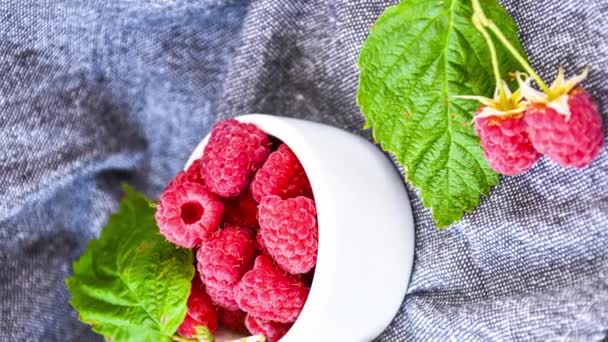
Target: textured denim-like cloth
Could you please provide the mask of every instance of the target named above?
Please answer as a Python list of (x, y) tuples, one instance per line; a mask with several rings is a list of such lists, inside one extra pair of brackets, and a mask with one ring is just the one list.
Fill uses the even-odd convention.
[[(364, 0), (342, 1), (327, 0), (225, 1), (151, 0), (134, 1), (2, 0), (0, 6), (0, 341), (101, 341), (72, 311), (64, 280), (71, 272), (71, 264), (83, 251), (88, 241), (97, 236), (121, 196), (120, 184), (128, 181), (150, 196), (157, 196), (171, 177), (181, 168), (193, 148), (218, 118), (253, 112), (293, 116), (326, 123), (369, 137), (355, 101), (358, 51), (370, 25), (390, 2)], [(441, 340), (474, 341), (525, 340), (602, 340), (608, 332), (608, 156), (605, 150), (597, 161), (583, 170), (563, 169), (544, 159), (527, 174), (505, 179), (477, 209), (447, 230), (436, 231), (429, 211), (423, 208), (417, 192), (409, 186), (415, 217), (417, 235), (415, 265), (409, 289), (397, 317), (377, 341)], [(550, 80), (561, 62), (572, 74), (590, 65), (590, 76), (585, 84), (605, 114), (608, 101), (608, 3), (602, 1), (506, 0), (502, 1), (520, 25), (522, 39), (531, 61)], [(394, 268), (403, 267), (401, 260), (394, 260)]]

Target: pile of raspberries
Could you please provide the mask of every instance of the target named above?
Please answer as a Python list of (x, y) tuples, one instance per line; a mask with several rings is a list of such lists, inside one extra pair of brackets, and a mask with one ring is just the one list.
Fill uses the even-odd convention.
[(205, 326), (213, 333), (219, 326), (243, 334), (264, 335), (269, 342), (278, 341), (289, 329), (300, 313), (307, 298), (316, 263), (318, 240), (316, 209), (309, 181), (300, 162), (288, 146), (269, 136), (254, 125), (230, 119), (215, 124), (203, 155), (186, 170), (179, 173), (169, 184), (159, 199), (155, 217), (160, 231), (169, 241), (179, 246), (195, 250), (197, 271), (192, 283), (192, 288), (187, 304), (187, 315), (177, 332), (184, 337), (192, 339), (198, 326)]

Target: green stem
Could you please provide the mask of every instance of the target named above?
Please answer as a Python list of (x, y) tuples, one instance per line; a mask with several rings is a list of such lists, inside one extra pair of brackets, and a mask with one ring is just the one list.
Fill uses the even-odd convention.
[(495, 79), (497, 86), (502, 82), (502, 76), (500, 72), (495, 46), (493, 41), (485, 29), (481, 22), (484, 18), (484, 14), (480, 7), (478, 0), (473, 1), (474, 14), (472, 18), (472, 21), (476, 29), (481, 33), (487, 44), (490, 51), (492, 65)]
[(172, 337), (172, 341), (177, 342), (192, 342), (197, 340), (194, 340), (182, 337), (177, 335), (173, 335)]
[(543, 91), (548, 94), (550, 93), (550, 89), (547, 85), (542, 79), (534, 70), (529, 64), (526, 60), (508, 40), (496, 25), (491, 21), (489, 21), (487, 27), (492, 31), (524, 69), (536, 82)]
[(481, 33), (485, 40), (490, 52), (491, 59), (494, 76), (495, 77), (496, 89), (499, 89), (498, 94), (500, 98), (499, 102), (503, 104), (509, 101), (506, 97), (506, 92), (504, 88), (504, 84), (502, 80), (502, 76), (499, 65), (495, 46), (493, 41), (488, 33), (481, 23), (478, 15), (474, 14), (472, 19), (473, 23), (477, 30)]
[(550, 94), (550, 89), (542, 79), (534, 70), (526, 60), (509, 41), (496, 24), (491, 20), (486, 17), (478, 0), (472, 0), (474, 15), (478, 15), (479, 22), (482, 26), (486, 27), (492, 31), (503, 45), (519, 63), (524, 69), (536, 82), (539, 86), (546, 94)]

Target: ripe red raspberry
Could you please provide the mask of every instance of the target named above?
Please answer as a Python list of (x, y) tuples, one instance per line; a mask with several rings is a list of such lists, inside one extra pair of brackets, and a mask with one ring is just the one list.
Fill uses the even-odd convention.
[(196, 321), (208, 327), (210, 331), (214, 331), (217, 327), (217, 309), (213, 304), (211, 299), (206, 292), (203, 284), (197, 276), (192, 281), (191, 291), (187, 303), (187, 315)]
[(221, 308), (218, 311), (219, 322), (222, 326), (232, 331), (240, 333), (246, 335), (248, 331), (245, 325), (245, 321), (246, 313), (238, 309), (236, 310), (228, 310)]
[(302, 196), (283, 200), (278, 196), (265, 196), (259, 206), (259, 218), (261, 238), (269, 253), (280, 266), (292, 274), (299, 274), (308, 272), (315, 266), (318, 246), (318, 232), (315, 203), (310, 199)]
[(256, 258), (253, 269), (247, 272), (237, 284), (234, 290), (235, 299), (241, 309), (249, 314), (253, 315), (262, 319), (284, 323), (290, 323), (295, 321), (303, 307), (309, 292), (309, 288), (307, 288), (299, 277), (287, 274), (274, 265), (272, 259), (264, 254)]
[(187, 248), (192, 248), (200, 243), (215, 231), (221, 222), (224, 208), (222, 204), (217, 197), (210, 192), (202, 185), (197, 183), (186, 182), (181, 184), (177, 184), (168, 189), (161, 195), (155, 216), (157, 224), (161, 233), (170, 241), (180, 246)]
[(598, 155), (604, 143), (601, 118), (593, 99), (582, 88), (577, 85), (587, 77), (588, 69), (569, 79), (565, 79), (564, 69), (560, 67), (556, 79), (549, 88), (545, 87), (544, 92), (540, 92), (530, 86), (530, 78), (523, 79), (519, 73), (517, 78), (522, 94), (529, 104), (525, 114), (525, 121), (528, 126), (528, 132), (531, 143), (538, 151), (560, 165), (581, 168), (591, 163)]
[(602, 121), (595, 103), (589, 94), (577, 86), (568, 95), (567, 101), (570, 113), (569, 117), (544, 104), (532, 104), (525, 113), (525, 121), (528, 126), (528, 133), (533, 146), (540, 152), (561, 166), (582, 168), (590, 164), (598, 155), (604, 144), (604, 137), (602, 127)]
[(458, 96), (458, 98), (476, 100), (482, 103), (475, 115), (475, 127), (489, 165), (494, 170), (503, 174), (513, 176), (530, 169), (540, 157), (539, 153), (533, 148), (528, 138), (524, 122), (522, 117), (526, 107), (521, 91), (511, 92), (506, 82), (502, 81), (497, 84), (493, 99), (480, 96)]
[(262, 167), (255, 175), (250, 187), (253, 196), (256, 201), (260, 202), (264, 196), (271, 195), (277, 195), (284, 199), (304, 195), (302, 196), (312, 197), (312, 192), (310, 184), (302, 166), (296, 156), (287, 145), (281, 144), (275, 152), (272, 152)]
[(248, 229), (254, 232), (257, 230), (258, 224), (257, 216), (258, 210), (258, 203), (253, 198), (250, 191), (246, 189), (237, 197), (224, 200), (225, 211), (224, 214), (224, 226), (236, 226)]
[(195, 277), (192, 282), (192, 288), (187, 303), (187, 313), (185, 319), (178, 328), (178, 332), (180, 335), (188, 338), (192, 338), (196, 331), (196, 327), (201, 326), (205, 326), (212, 332), (216, 331), (218, 320), (217, 308), (213, 304), (210, 298), (207, 294), (203, 285), (197, 277)]
[(245, 324), (250, 333), (254, 335), (261, 335), (265, 337), (267, 342), (276, 342), (280, 340), (288, 331), (291, 328), (292, 324), (287, 324), (276, 322), (268, 321), (248, 315), (245, 320)]
[(237, 310), (239, 307), (234, 297), (234, 288), (237, 284), (228, 284), (219, 282), (217, 283), (211, 283), (207, 288), (207, 292), (217, 306), (229, 310)]
[(201, 170), (203, 178), (211, 191), (222, 197), (235, 197), (248, 185), (252, 175), (265, 161), (270, 151), (270, 143), (267, 135), (252, 124), (241, 123), (233, 119), (229, 119), (218, 123), (214, 127), (202, 158)]
[(233, 290), (234, 284), (240, 280), (242, 275), (252, 267), (256, 253), (256, 249), (255, 242), (249, 231), (235, 227), (230, 227), (218, 231), (207, 240), (202, 243), (197, 253), (197, 268), (202, 281), (207, 287), (207, 291), (215, 303), (230, 310), (234, 310), (238, 308), (234, 299), (234, 295)]
[(189, 168), (185, 171), (181, 171), (176, 175), (174, 179), (170, 181), (165, 190), (166, 191), (171, 189), (176, 186), (186, 182), (191, 182), (200, 184), (205, 186), (204, 182), (201, 175), (200, 166), (200, 159), (193, 162)]
[[(479, 117), (475, 118), (475, 126), (477, 134), (479, 135), (486, 159), (492, 169), (502, 174), (513, 176), (529, 170), (536, 162), (541, 157), (529, 141), (525, 123), (521, 114), (517, 114), (513, 116), (501, 116)], [(483, 105), (478, 112), (479, 113), (483, 112)]]

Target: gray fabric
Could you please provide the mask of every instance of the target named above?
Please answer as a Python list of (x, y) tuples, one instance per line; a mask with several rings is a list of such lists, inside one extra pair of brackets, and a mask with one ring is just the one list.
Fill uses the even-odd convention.
[[(178, 171), (192, 149), (217, 118), (254, 111), (307, 118), (351, 130), (369, 138), (369, 133), (361, 131), (363, 121), (355, 102), (357, 53), (369, 27), (388, 2), (382, 1), (284, 0), (248, 2), (241, 1), (135, 0), (78, 1), (62, 0), (5, 0), (0, 3), (0, 341), (100, 341), (77, 317), (69, 305), (64, 280), (89, 239), (96, 237), (120, 196), (120, 182), (129, 181), (152, 197), (158, 195), (166, 182)], [(397, 317), (378, 341), (435, 340), (602, 340), (608, 331), (608, 154), (604, 151), (598, 161), (582, 171), (562, 169), (544, 160), (523, 177), (505, 178), (477, 210), (449, 229), (437, 231), (415, 190), (409, 188), (416, 221), (416, 260), (410, 288)], [(574, 72), (589, 64), (592, 73), (586, 84), (604, 113), (608, 102), (608, 4), (604, 1), (504, 0), (504, 4), (520, 24), (523, 42), (534, 65), (551, 79), (559, 62)]]

